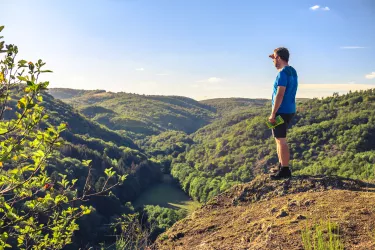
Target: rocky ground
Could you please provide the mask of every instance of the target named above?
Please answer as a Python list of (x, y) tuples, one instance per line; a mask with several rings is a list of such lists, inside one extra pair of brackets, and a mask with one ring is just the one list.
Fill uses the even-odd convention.
[(375, 249), (375, 185), (359, 181), (337, 177), (302, 176), (294, 177), (290, 180), (272, 181), (268, 176), (263, 175), (246, 184), (237, 186), (218, 196), (186, 218), (178, 222), (165, 233), (159, 236), (153, 247), (155, 249), (221, 249), (257, 249), (262, 250), (269, 249), (278, 250), (305, 249), (302, 240), (302, 232), (309, 232), (313, 235), (317, 224), (326, 229), (323, 237), (328, 237), (328, 222), (332, 225), (331, 234), (338, 237), (346, 249)]

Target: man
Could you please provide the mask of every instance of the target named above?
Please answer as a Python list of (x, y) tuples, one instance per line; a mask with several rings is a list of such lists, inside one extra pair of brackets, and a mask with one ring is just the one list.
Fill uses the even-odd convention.
[(275, 179), (290, 178), (291, 176), (289, 165), (290, 154), (286, 138), (288, 126), (296, 111), (296, 105), (295, 98), (298, 86), (298, 77), (295, 69), (288, 64), (289, 60), (289, 50), (283, 47), (280, 47), (275, 49), (273, 54), (268, 57), (272, 58), (274, 65), (279, 72), (276, 78), (274, 85), (272, 97), (272, 111), (269, 120), (271, 123), (275, 123), (275, 117), (279, 115), (284, 119), (284, 123), (275, 127), (272, 132), (276, 142), (279, 163), (278, 167), (272, 173), (270, 178)]

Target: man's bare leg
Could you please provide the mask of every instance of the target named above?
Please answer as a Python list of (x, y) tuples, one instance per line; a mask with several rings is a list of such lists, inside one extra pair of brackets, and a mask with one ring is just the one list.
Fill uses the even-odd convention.
[(275, 138), (277, 150), (277, 154), (279, 163), (281, 164), (281, 160), (280, 147), (277, 139)]
[(282, 166), (289, 166), (290, 155), (289, 148), (287, 143), (286, 138), (275, 138), (278, 146), (278, 150), (279, 160)]
[(291, 178), (291, 172), (289, 166), (289, 161), (290, 157), (289, 148), (286, 141), (286, 138), (276, 138), (277, 147), (280, 161), (281, 165), (281, 167), (277, 173), (270, 175), (271, 179), (278, 180), (285, 178)]

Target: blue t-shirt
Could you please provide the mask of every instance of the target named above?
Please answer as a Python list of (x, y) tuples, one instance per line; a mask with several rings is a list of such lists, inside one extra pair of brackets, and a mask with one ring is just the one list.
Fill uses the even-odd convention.
[(278, 110), (277, 109), (277, 113), (295, 113), (296, 111), (296, 103), (295, 98), (298, 86), (298, 78), (296, 70), (293, 67), (289, 66), (285, 66), (278, 74), (275, 81), (273, 90), (272, 99), (272, 108), (274, 105), (278, 88), (278, 86), (282, 86), (286, 87), (285, 93), (281, 104)]

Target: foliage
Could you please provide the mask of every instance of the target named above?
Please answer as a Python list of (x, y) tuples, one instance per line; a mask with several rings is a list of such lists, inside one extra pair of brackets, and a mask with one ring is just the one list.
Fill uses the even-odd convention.
[(187, 215), (187, 210), (183, 209), (179, 209), (177, 210), (169, 208), (159, 207), (161, 206), (146, 205), (143, 210), (147, 221), (147, 224), (150, 229), (150, 238), (152, 241), (155, 240), (158, 235), (164, 232), (169, 228), (176, 222), (186, 217)]
[(186, 133), (179, 131), (168, 130), (157, 135), (154, 135), (137, 141), (141, 148), (153, 159), (161, 164), (163, 173), (168, 174), (170, 173), (170, 167), (172, 160), (178, 156), (181, 153), (185, 152), (189, 146), (193, 144), (194, 142)]
[(135, 250), (142, 249), (147, 249), (147, 247), (151, 245), (150, 236), (150, 229), (144, 227), (141, 223), (142, 223), (139, 217), (139, 213), (134, 213), (132, 214), (124, 214), (119, 218), (117, 220), (112, 226), (116, 228), (114, 232), (120, 231), (120, 233), (117, 237), (115, 245), (116, 245), (116, 249), (122, 250), (123, 249)]
[[(23, 60), (16, 61), (18, 47), (12, 44), (7, 45), (1, 40), (0, 45), (0, 52), (6, 54), (0, 62), (0, 81), (1, 85), (0, 96), (0, 214), (0, 248), (11, 247), (17, 247), (21, 249), (60, 249), (66, 245), (71, 243), (73, 234), (79, 228), (76, 220), (91, 212), (91, 208), (83, 204), (83, 201), (90, 197), (105, 193), (125, 180), (125, 175), (118, 175), (110, 169), (105, 170), (106, 179), (103, 188), (98, 192), (92, 192), (88, 184), (91, 176), (90, 160), (82, 161), (81, 165), (88, 168), (88, 175), (83, 190), (78, 190), (76, 186), (78, 179), (68, 179), (66, 174), (58, 173), (53, 181), (47, 170), (48, 162), (52, 159), (60, 156), (56, 149), (62, 146), (64, 142), (59, 136), (66, 128), (66, 124), (62, 123), (57, 126), (53, 126), (47, 123), (48, 116), (41, 105), (43, 98), (40, 93), (47, 88), (49, 82), (38, 82), (39, 76), (52, 71), (43, 69), (44, 63), (41, 59), (34, 63)], [(22, 88), (21, 97), (13, 108), (12, 91)], [(39, 127), (43, 123), (45, 124), (44, 128)], [(0, 31), (5, 27), (0, 26)]]
[(325, 223), (320, 222), (320, 224), (316, 224), (313, 229), (306, 227), (301, 233), (302, 238), (303, 246), (305, 250), (344, 250), (344, 245), (340, 237), (339, 232), (339, 228), (338, 224), (329, 221)]
[[(375, 146), (373, 138), (375, 134), (375, 88), (370, 90), (353, 92), (340, 96), (336, 94), (334, 96), (321, 99), (303, 100), (297, 104), (298, 110), (288, 134), (288, 141), (291, 153), (291, 164), (294, 174), (313, 174), (338, 175), (351, 178), (368, 180), (375, 178)], [(229, 111), (223, 117), (200, 129), (191, 135), (194, 143), (188, 146), (186, 150), (173, 159), (171, 165), (171, 174), (178, 179), (182, 187), (192, 198), (204, 202), (236, 183), (247, 182), (259, 174), (267, 172), (270, 167), (278, 162), (275, 144), (270, 131), (264, 124), (270, 111), (267, 106), (256, 106), (248, 109), (233, 113)]]
[(64, 101), (80, 109), (83, 114), (95, 121), (112, 129), (129, 135), (133, 138), (142, 138), (145, 136), (155, 135), (168, 130), (178, 130), (190, 133), (207, 124), (218, 115), (211, 111), (212, 107), (189, 98), (178, 96), (164, 96), (142, 95), (121, 92), (115, 93), (96, 90), (94, 91), (77, 91), (66, 89), (51, 89), (50, 93), (58, 98), (63, 98)]
[(176, 222), (186, 217), (187, 211), (184, 209), (175, 210), (158, 206), (147, 205), (140, 211), (122, 215), (121, 217), (117, 218), (115, 223), (111, 224), (115, 229), (115, 233), (119, 232), (116, 242), (116, 249), (147, 249), (156, 238), (160, 234), (164, 232)]
[(262, 107), (265, 105), (270, 105), (270, 102), (266, 99), (259, 99), (237, 98), (216, 98), (214, 99), (210, 99), (201, 101), (201, 103), (211, 106), (214, 111), (222, 116), (232, 115), (238, 113), (249, 110), (249, 108), (258, 107)]

